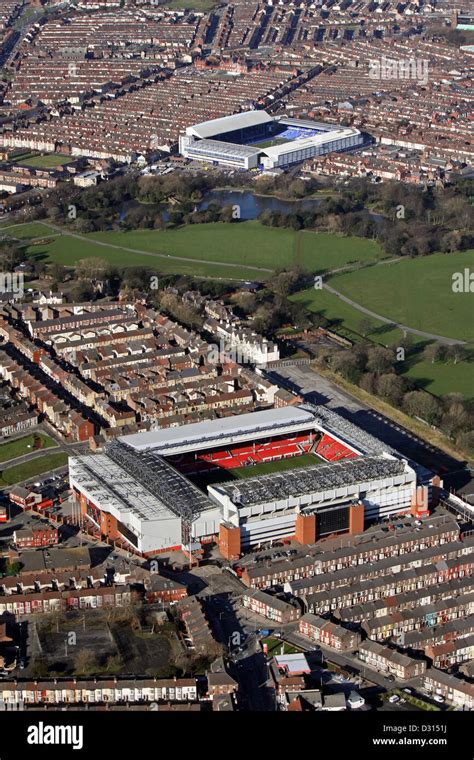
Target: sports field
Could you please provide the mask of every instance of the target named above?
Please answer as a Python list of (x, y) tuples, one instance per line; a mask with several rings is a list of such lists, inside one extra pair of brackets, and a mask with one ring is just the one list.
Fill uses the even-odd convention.
[(294, 469), (301, 467), (310, 467), (325, 463), (318, 456), (311, 454), (304, 454), (288, 459), (278, 460), (271, 462), (245, 466), (231, 470), (221, 469), (208, 473), (191, 476), (191, 480), (203, 490), (205, 491), (208, 485), (216, 485), (220, 483), (227, 482), (237, 479), (247, 479), (266, 474)]
[(43, 154), (45, 155), (30, 153), (26, 153), (12, 160), (12, 163), (22, 165), (30, 166), (39, 169), (52, 169), (65, 164), (70, 163), (75, 160), (74, 157), (58, 154)]

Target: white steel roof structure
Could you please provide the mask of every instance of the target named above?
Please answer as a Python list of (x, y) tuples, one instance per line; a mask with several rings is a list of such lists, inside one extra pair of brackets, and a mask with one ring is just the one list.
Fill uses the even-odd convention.
[(267, 123), (274, 121), (274, 118), (264, 111), (253, 110), (215, 119), (192, 125), (186, 129), (186, 134), (201, 138), (211, 138), (217, 135)]

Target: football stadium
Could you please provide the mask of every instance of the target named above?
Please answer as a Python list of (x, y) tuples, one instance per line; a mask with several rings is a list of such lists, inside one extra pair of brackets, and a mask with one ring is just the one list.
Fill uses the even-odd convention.
[(70, 486), (81, 518), (96, 535), (145, 556), (176, 550), (195, 551), (207, 542), (217, 542), (224, 557), (237, 558), (243, 550), (278, 539), (292, 538), (304, 544), (342, 533), (360, 533), (370, 523), (385, 517), (403, 513), (423, 515), (436, 503), (440, 482), (437, 476), (409, 460), (331, 410), (306, 404), (301, 406), (272, 409), (120, 437), (107, 445), (102, 453), (69, 457)]
[(286, 168), (313, 157), (333, 151), (343, 151), (362, 146), (365, 142), (361, 132), (354, 128), (284, 117), (274, 117), (262, 110), (254, 110), (212, 120), (189, 126), (179, 140), (179, 151), (184, 157), (194, 160), (247, 170), (257, 168), (265, 169)]

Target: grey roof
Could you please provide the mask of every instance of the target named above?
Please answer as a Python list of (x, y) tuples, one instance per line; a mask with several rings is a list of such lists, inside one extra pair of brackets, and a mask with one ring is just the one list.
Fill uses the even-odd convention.
[(240, 157), (249, 157), (257, 155), (262, 151), (259, 148), (211, 139), (203, 139), (187, 147), (188, 152), (190, 149), (195, 154), (201, 153), (206, 155), (210, 152), (217, 157), (220, 156), (224, 158), (235, 156)]
[(270, 473), (244, 481), (225, 483), (214, 487), (217, 492), (226, 494), (234, 503), (246, 506), (287, 498), (317, 493), (351, 484), (366, 483), (400, 475), (406, 470), (406, 462), (382, 457), (367, 457), (345, 460), (325, 465), (297, 468), (290, 471)]
[(290, 425), (300, 426), (303, 424), (314, 425), (314, 417), (311, 412), (297, 407), (284, 407), (279, 409), (271, 409), (190, 424), (182, 426), (145, 432), (119, 438), (120, 441), (137, 450), (153, 449), (157, 453), (167, 454), (171, 448), (184, 445), (195, 446), (200, 442), (204, 445), (220, 445), (226, 437), (232, 440), (246, 434), (254, 438), (259, 433), (269, 435), (275, 435), (279, 432), (278, 428)]
[(272, 122), (273, 118), (266, 112), (262, 110), (258, 111), (254, 110), (244, 112), (207, 121), (193, 125), (187, 129), (200, 138), (208, 138), (223, 133), (258, 125)]

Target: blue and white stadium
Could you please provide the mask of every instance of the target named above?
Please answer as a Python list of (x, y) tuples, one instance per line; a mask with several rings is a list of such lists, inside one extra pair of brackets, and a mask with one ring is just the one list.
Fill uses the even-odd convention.
[(204, 122), (187, 127), (185, 135), (180, 136), (179, 147), (181, 155), (192, 160), (204, 161), (213, 164), (248, 170), (259, 167), (263, 169), (285, 168), (314, 157), (334, 151), (343, 151), (359, 147), (364, 144), (364, 138), (361, 132), (355, 128), (284, 117), (274, 117), (262, 110), (253, 110)]

